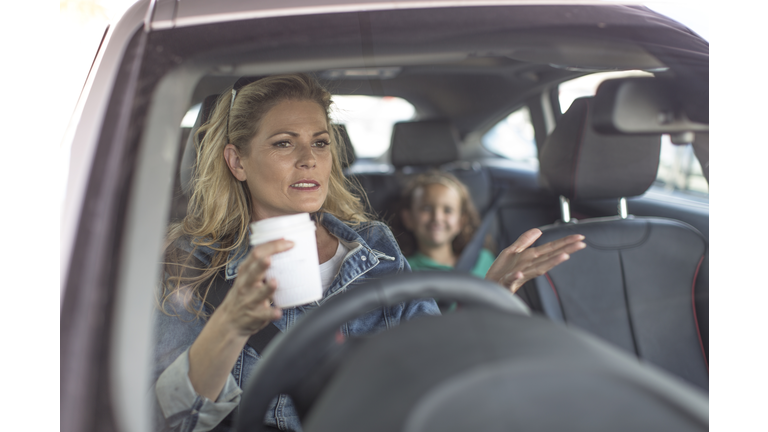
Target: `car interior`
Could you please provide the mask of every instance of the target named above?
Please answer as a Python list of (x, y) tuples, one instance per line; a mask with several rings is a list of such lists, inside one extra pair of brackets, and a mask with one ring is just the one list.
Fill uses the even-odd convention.
[[(496, 244), (507, 245), (528, 228), (540, 227), (544, 233), (538, 244), (576, 233), (585, 234), (589, 249), (526, 285), (519, 294), (534, 313), (585, 331), (706, 391), (709, 382), (707, 358), (708, 287), (706, 275), (707, 240), (697, 229), (682, 220), (629, 214), (627, 199), (643, 196), (656, 179), (662, 135), (603, 135), (593, 129), (594, 97), (576, 98), (547, 137), (539, 155), (540, 172), (516, 169), (482, 159), (460, 159), (461, 135), (453, 123), (444, 119), (428, 119), (394, 123), (387, 168), (367, 171), (365, 165), (355, 166), (354, 148), (342, 124), (341, 135), (351, 157), (345, 164), (347, 174), (365, 189), (371, 212), (386, 220), (391, 219), (401, 191), (410, 178), (431, 168), (453, 173), (467, 185), (476, 206), (493, 221), (492, 235)], [(356, 361), (367, 368), (338, 377), (340, 387), (318, 401), (320, 384), (280, 388), (268, 393), (262, 381), (258, 398), (248, 406), (262, 406), (272, 399), (264, 395), (287, 393), (304, 405), (305, 415), (311, 412), (334, 413), (333, 407), (349, 393), (356, 396), (344, 404), (353, 404), (361, 414), (343, 425), (336, 422), (349, 417), (331, 414), (309, 417), (308, 428), (315, 430), (389, 430), (403, 426), (400, 420), (427, 416), (419, 421), (431, 427), (450, 417), (446, 408), (426, 414), (409, 407), (423, 398), (426, 387), (398, 394), (396, 402), (381, 398), (379, 393), (360, 399), (360, 392), (349, 392), (349, 387), (363, 379), (369, 380), (382, 350), (370, 358)], [(181, 136), (182, 156), (175, 188), (174, 218), (181, 218), (185, 209), (185, 186), (194, 168), (195, 128), (205, 122), (218, 95), (205, 97), (194, 125)], [(574, 219), (569, 207), (580, 208), (597, 200), (614, 201), (615, 215), (581, 211)], [(307, 358), (308, 350), (277, 361), (282, 368), (269, 374), (302, 376), (287, 358)], [(481, 392), (484, 377), (455, 391), (455, 404), (461, 404), (459, 394), (473, 391), (490, 399), (501, 396)], [(434, 386), (472, 364), (465, 358), (451, 369), (431, 377)], [(450, 345), (429, 349), (430, 357), (408, 366), (416, 369), (436, 361)], [(372, 387), (379, 390), (396, 377), (381, 373)], [(467, 319), (489, 320), (492, 312), (474, 310)], [(333, 362), (320, 376), (330, 375), (348, 368)], [(519, 411), (503, 411), (519, 424), (525, 423)], [(499, 338), (503, 338), (504, 322), (492, 325)], [(668, 412), (654, 417), (663, 425), (669, 424)], [(435, 329), (410, 330), (422, 338)], [(484, 353), (484, 347), (466, 347), (467, 352)], [(636, 419), (632, 421), (646, 429), (656, 426)], [(606, 388), (606, 400), (616, 389)], [(315, 335), (306, 340), (325, 340)], [(632, 400), (634, 406), (648, 402)], [(480, 421), (463, 417), (459, 421)], [(462, 333), (460, 325), (453, 331)]]
[[(532, 227), (544, 231), (537, 245), (575, 233), (585, 234), (587, 247), (550, 272), (527, 283), (515, 296), (503, 296), (486, 282), (456, 274), (413, 273), (339, 296), (272, 343), (242, 401), (255, 409), (241, 411), (237, 430), (260, 430), (261, 410), (278, 392), (292, 395), (306, 430), (507, 430), (510, 425), (527, 430), (569, 429), (574, 430), (708, 430), (709, 346), (708, 263), (709, 199), (669, 190), (658, 182), (665, 141), (674, 149), (690, 148), (692, 140), (708, 140), (708, 43), (683, 26), (640, 6), (562, 6), (556, 14), (544, 6), (484, 7), (386, 10), (286, 16), (181, 26), (134, 36), (129, 47), (144, 49), (139, 66), (121, 68), (116, 79), (138, 95), (129, 107), (111, 101), (101, 138), (104, 143), (124, 133), (114, 148), (134, 171), (119, 172), (133, 187), (122, 191), (134, 204), (118, 204), (126, 236), (141, 232), (142, 241), (127, 242), (113, 252), (126, 261), (123, 272), (157, 267), (141, 245), (160, 245), (164, 226), (184, 217), (199, 139), (197, 130), (207, 119), (218, 96), (241, 77), (300, 71), (314, 75), (336, 97), (400, 98), (413, 106), (412, 117), (392, 123), (388, 148), (378, 156), (361, 155), (355, 127), (340, 120), (337, 125), (348, 154), (344, 173), (364, 190), (369, 213), (390, 224), (404, 185), (417, 174), (433, 169), (450, 172), (466, 184), (499, 252)], [(665, 130), (640, 125), (633, 133), (624, 132), (611, 114), (635, 103), (610, 93), (607, 84), (561, 108), (562, 85), (583, 76), (631, 70), (667, 95), (647, 102), (658, 113), (667, 110), (685, 121), (685, 127), (670, 119)], [(468, 307), (434, 320), (415, 320), (386, 333), (335, 344), (333, 329), (369, 309), (424, 296), (457, 300)], [(502, 155), (486, 146), (487, 135), (513, 113), (527, 112), (535, 161), (528, 164)], [(148, 285), (155, 273), (145, 272), (118, 285), (130, 301), (115, 302), (115, 331), (127, 335), (129, 318), (149, 295), (129, 288)], [(127, 383), (130, 356), (114, 369)], [(636, 78), (616, 78), (613, 85), (627, 87)], [(614, 129), (609, 134), (594, 129), (600, 121)], [(131, 120), (108, 120), (119, 111)], [(412, 352), (407, 358), (383, 353)], [(180, 122), (186, 113), (195, 120)]]
[[(361, 184), (367, 195), (371, 213), (389, 218), (408, 179), (431, 168), (451, 172), (466, 184), (476, 205), (486, 218), (494, 196), (504, 205), (493, 206), (494, 240), (500, 244), (508, 244), (530, 227), (540, 227), (544, 233), (538, 244), (576, 233), (586, 235), (589, 249), (524, 286), (519, 295), (533, 312), (556, 322), (575, 326), (677, 376), (703, 390), (708, 390), (707, 328), (700, 324), (709, 318), (706, 275), (707, 240), (698, 230), (681, 220), (628, 214), (627, 199), (643, 195), (657, 178), (661, 135), (601, 135), (592, 128), (594, 97), (575, 99), (548, 137), (539, 158), (541, 177), (530, 171), (517, 172), (512, 169), (459, 159), (460, 138), (455, 126), (444, 120), (426, 120), (397, 123), (393, 126), (390, 151), (391, 167), (387, 172), (354, 170), (354, 149), (342, 124), (342, 135), (353, 162), (344, 164), (348, 175)], [(195, 129), (205, 122), (218, 95), (205, 97), (193, 127), (182, 135), (183, 154), (175, 187), (174, 219), (183, 217), (186, 187), (194, 167)], [(366, 406), (377, 406), (372, 399), (363, 404), (358, 398), (359, 409), (365, 412), (354, 424), (321, 423), (345, 416), (323, 416), (318, 430), (349, 429), (386, 430), (403, 425), (392, 420), (414, 415), (398, 402), (403, 414), (393, 416), (391, 410), (370, 411)], [(596, 200), (615, 200), (617, 215), (571, 216), (569, 206)], [(300, 387), (292, 397), (306, 403), (306, 412), (316, 403), (317, 383), (309, 390)], [(281, 371), (273, 371), (274, 375), (297, 374), (295, 367), (288, 368), (283, 358)], [(509, 174), (528, 175), (528, 190), (518, 181)], [(340, 369), (340, 365), (326, 366), (325, 375)], [(443, 375), (435, 375), (433, 385), (447, 378)], [(306, 360), (308, 352), (291, 355)], [(520, 422), (520, 413), (506, 412)], [(272, 393), (286, 393), (292, 389), (281, 388)], [(412, 398), (422, 398), (422, 392), (414, 391)], [(328, 412), (333, 405), (322, 406), (321, 412)], [(484, 350), (473, 346), (469, 351), (480, 353)], [(429, 414), (445, 419), (445, 412)], [(428, 351), (433, 355), (441, 351), (435, 347)], [(421, 337), (430, 330), (418, 330)], [(636, 421), (645, 428), (654, 426)], [(337, 390), (340, 398), (347, 390)], [(262, 405), (271, 398), (261, 397)], [(423, 362), (438, 361), (435, 356)], [(360, 362), (371, 366), (371, 359)], [(469, 365), (462, 363), (455, 368), (464, 368)], [(386, 374), (382, 381), (394, 379)]]

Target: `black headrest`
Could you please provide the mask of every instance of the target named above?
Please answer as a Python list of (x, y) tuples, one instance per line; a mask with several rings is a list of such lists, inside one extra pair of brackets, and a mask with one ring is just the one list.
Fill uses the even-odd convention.
[(454, 127), (447, 121), (435, 120), (408, 122), (395, 123), (393, 130), (391, 144), (391, 154), (392, 164), (397, 168), (405, 166), (437, 166), (457, 160), (459, 156), (458, 145), (458, 134)]
[(353, 147), (345, 125), (341, 124), (337, 124), (336, 127), (338, 132), (338, 136), (340, 143), (345, 147), (346, 151), (346, 158), (341, 161), (343, 168), (347, 168), (355, 162), (356, 158), (356, 154)]
[[(218, 99), (219, 95), (210, 95), (204, 99), (195, 122), (192, 127), (187, 141), (182, 159), (180, 170), (180, 179), (183, 191), (186, 195), (190, 193), (191, 180), (194, 174), (194, 167), (197, 153), (197, 149), (195, 145), (195, 135), (199, 135), (197, 142), (201, 143), (205, 133), (198, 133), (198, 128), (208, 121)], [(356, 160), (356, 156), (346, 129), (345, 125), (336, 125), (341, 142), (346, 148), (346, 158), (342, 162), (342, 167), (347, 168)]]
[[(195, 143), (195, 136), (198, 135), (198, 130), (209, 118), (214, 108), (219, 95), (210, 95), (204, 99), (195, 121), (192, 127), (187, 141), (182, 159), (180, 170), (180, 179), (183, 192), (186, 194), (190, 193), (191, 180), (194, 174), (194, 169), (197, 153), (197, 149)], [(197, 142), (201, 143), (204, 136), (204, 133), (200, 133)]]
[(591, 121), (592, 109), (592, 97), (576, 99), (559, 121), (543, 147), (539, 157), (541, 174), (546, 185), (556, 194), (574, 200), (629, 197), (643, 194), (651, 185), (656, 178), (659, 162), (661, 136), (602, 135), (593, 130)]

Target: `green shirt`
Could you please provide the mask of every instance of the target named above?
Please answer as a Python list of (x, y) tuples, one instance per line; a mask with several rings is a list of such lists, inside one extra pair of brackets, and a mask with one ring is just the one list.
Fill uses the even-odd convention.
[[(444, 271), (453, 269), (453, 267), (436, 263), (434, 260), (419, 252), (406, 258), (410, 266), (413, 271), (428, 270), (439, 270)], [(484, 278), (495, 259), (494, 255), (487, 249), (482, 249), (474, 266), (470, 273), (481, 278)]]

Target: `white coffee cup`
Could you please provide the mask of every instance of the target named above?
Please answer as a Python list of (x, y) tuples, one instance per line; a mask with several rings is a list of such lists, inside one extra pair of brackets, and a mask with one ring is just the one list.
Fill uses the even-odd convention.
[(277, 307), (286, 308), (307, 304), (322, 298), (322, 286), (319, 268), (316, 239), (316, 226), (307, 212), (293, 215), (274, 217), (251, 223), (250, 244), (254, 246), (282, 238), (294, 242), (294, 247), (287, 251), (273, 255), (270, 267), (267, 271), (267, 278), (273, 278), (277, 280), (277, 289), (274, 295), (274, 303)]

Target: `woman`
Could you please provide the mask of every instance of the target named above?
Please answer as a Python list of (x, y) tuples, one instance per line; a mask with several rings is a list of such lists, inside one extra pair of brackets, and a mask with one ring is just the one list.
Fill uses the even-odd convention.
[[(242, 388), (260, 355), (245, 342), (271, 322), (283, 332), (300, 319), (304, 313), (322, 304), (325, 300), (367, 279), (410, 270), (387, 226), (368, 219), (358, 198), (353, 195), (341, 169), (343, 146), (339, 145), (329, 121), (330, 94), (308, 75), (298, 74), (266, 78), (247, 84), (242, 79), (219, 99), (209, 122), (199, 130), (205, 134), (200, 146), (193, 191), (185, 220), (170, 227), (160, 312), (156, 314), (155, 387), (157, 428), (179, 430), (230, 430), (232, 413), (239, 403)], [(272, 255), (292, 248), (291, 242), (281, 239), (250, 248), (248, 241), (248, 225), (255, 220), (303, 212), (313, 213), (317, 226), (317, 243), (321, 272), (332, 276), (323, 280), (324, 296), (319, 302), (282, 311), (270, 305), (277, 283), (264, 279)], [(525, 234), (516, 244), (515, 249), (499, 258), (489, 270), (490, 278), (514, 290), (543, 267), (549, 269), (580, 248), (578, 237), (523, 252), (538, 236)], [(349, 323), (340, 330), (345, 336), (374, 333), (416, 316), (440, 314), (433, 300), (421, 300), (371, 312)], [(275, 399), (265, 421), (268, 426), (291, 430), (301, 430), (294, 407), (285, 395)], [(215, 310), (206, 300), (217, 276), (233, 284)]]

